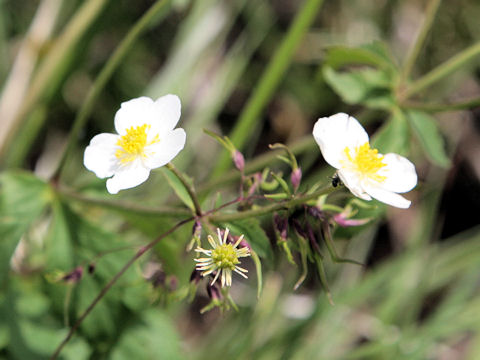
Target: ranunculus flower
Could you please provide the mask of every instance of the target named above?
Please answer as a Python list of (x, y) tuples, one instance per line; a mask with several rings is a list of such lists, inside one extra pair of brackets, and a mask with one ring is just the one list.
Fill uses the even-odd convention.
[(369, 200), (373, 198), (390, 205), (401, 208), (408, 208), (411, 202), (398, 194), (406, 192), (414, 188), (417, 183), (417, 176), (414, 165), (406, 158), (394, 153), (380, 154), (377, 150), (370, 147), (368, 134), (356, 119), (344, 113), (339, 113), (332, 116), (319, 119), (314, 126), (313, 135), (327, 163), (337, 169), (339, 177), (348, 189), (356, 196), (365, 200)]
[(100, 178), (109, 178), (106, 183), (108, 193), (115, 194), (124, 189), (132, 188), (146, 181), (149, 176), (151, 170), (163, 166), (169, 162), (183, 149), (186, 139), (186, 132), (180, 128), (174, 129), (180, 117), (181, 111), (180, 99), (175, 95), (168, 94), (154, 101), (147, 97), (141, 97), (122, 103), (120, 108), (115, 115), (114, 123), (117, 134), (103, 133), (95, 136), (85, 150), (84, 157), (84, 164), (87, 169), (93, 172)]

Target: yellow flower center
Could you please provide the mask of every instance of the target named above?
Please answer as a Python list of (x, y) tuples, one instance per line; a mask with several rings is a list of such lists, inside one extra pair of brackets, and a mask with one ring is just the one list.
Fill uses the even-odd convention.
[(146, 156), (144, 150), (145, 146), (155, 143), (160, 141), (157, 134), (153, 140), (147, 143), (147, 130), (150, 129), (150, 125), (144, 124), (144, 125), (135, 127), (131, 127), (126, 130), (126, 134), (120, 137), (116, 144), (120, 149), (116, 150), (115, 155), (120, 161), (123, 164), (130, 162), (134, 160), (139, 156), (144, 157)]
[(386, 177), (378, 174), (378, 171), (387, 165), (383, 161), (384, 156), (378, 154), (378, 149), (372, 149), (369, 143), (367, 142), (351, 151), (349, 147), (345, 147), (344, 151), (348, 161), (342, 161), (342, 165), (346, 165), (348, 169), (356, 172), (362, 176), (367, 177), (378, 182), (385, 181)]
[(229, 269), (234, 270), (236, 265), (240, 263), (235, 249), (231, 244), (223, 244), (216, 247), (212, 252), (212, 259), (218, 268), (223, 269)]

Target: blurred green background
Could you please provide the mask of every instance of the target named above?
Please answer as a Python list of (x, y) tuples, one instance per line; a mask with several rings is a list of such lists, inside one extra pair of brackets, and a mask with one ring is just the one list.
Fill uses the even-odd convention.
[[(264, 290), (257, 301), (255, 267), (247, 261), (249, 280), (234, 279), (232, 294), (240, 311), (198, 313), (209, 302), (202, 284), (193, 302), (186, 301), (193, 255), (184, 251), (192, 233), (190, 224), (171, 235), (126, 273), (86, 319), (59, 357), (66, 359), (480, 359), (480, 183), (480, 3), (476, 0), (441, 1), (200, 0), (195, 1), (57, 0), (26, 1), (0, 0), (0, 185), (0, 359), (46, 359), (51, 356), (72, 323), (133, 254), (136, 247), (147, 243), (187, 215), (160, 168), (140, 187), (112, 196), (105, 191), (105, 182), (83, 168), (83, 150), (95, 134), (113, 131), (113, 117), (122, 102), (145, 94), (153, 99), (172, 92), (182, 99), (182, 115), (179, 125), (187, 131), (187, 146), (173, 162), (193, 179), (206, 208), (235, 196), (238, 178), (226, 153), (202, 131), (203, 127), (229, 136), (245, 155), (250, 173), (266, 166), (285, 170), (268, 149), (268, 143), (283, 142), (295, 151), (304, 175), (302, 191), (317, 182), (329, 183), (333, 170), (324, 163), (310, 133), (317, 118), (344, 111), (360, 119), (381, 152), (394, 151), (408, 156), (416, 165), (420, 184), (406, 196), (414, 203), (407, 211), (377, 205), (374, 221), (367, 225), (336, 231), (335, 240), (341, 253), (367, 264), (363, 267), (326, 261), (326, 269), (335, 306), (329, 305), (313, 265), (302, 287), (292, 291), (301, 269), (289, 264), (275, 243), (270, 216), (243, 225), (261, 248)], [(57, 273), (71, 271), (80, 265), (85, 269), (81, 281), (73, 285), (53, 281)], [(166, 278), (157, 288), (147, 279), (157, 268)], [(61, 163), (61, 171), (50, 181)]]

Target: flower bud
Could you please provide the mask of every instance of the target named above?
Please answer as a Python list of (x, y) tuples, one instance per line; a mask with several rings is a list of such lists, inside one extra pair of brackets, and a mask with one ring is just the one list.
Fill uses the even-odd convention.
[(240, 242), (238, 247), (241, 248), (247, 248), (250, 253), (252, 249), (250, 245), (245, 239), (244, 237)]
[(344, 227), (360, 226), (365, 224), (369, 222), (371, 220), (370, 218), (360, 219), (348, 219), (346, 214), (343, 212), (336, 214), (333, 218), (333, 219), (339, 226)]
[(198, 220), (196, 220), (192, 228), (192, 236), (196, 237), (200, 237), (202, 229), (202, 225), (200, 221)]
[(191, 251), (194, 245), (199, 245), (200, 243), (202, 229), (202, 225), (200, 221), (196, 220), (192, 228), (192, 237), (189, 243), (186, 248), (187, 252)]
[(61, 278), (61, 280), (65, 282), (74, 284), (80, 281), (83, 275), (83, 267), (79, 266)]
[(172, 275), (170, 275), (168, 283), (170, 292), (171, 291), (175, 291), (177, 289), (178, 285), (178, 280), (176, 276)]
[(222, 297), (221, 294), (220, 290), (216, 283), (212, 284), (208, 283), (207, 286), (207, 293), (210, 299), (213, 300), (221, 300)]
[(281, 241), (286, 241), (288, 236), (288, 220), (287, 218), (283, 218), (277, 214), (274, 214), (274, 218), (275, 228), (277, 231)]
[(154, 288), (165, 285), (166, 275), (164, 271), (160, 269), (159, 269), (155, 271), (154, 272), (148, 279), (152, 284)]
[(317, 207), (315, 206), (306, 206), (308, 214), (317, 219), (321, 221), (323, 221), (325, 220), (325, 216), (324, 212)]
[(296, 168), (292, 171), (291, 176), (291, 181), (294, 191), (295, 192), (298, 188), (301, 182), (302, 176), (302, 172), (300, 168)]
[(96, 264), (93, 262), (91, 263), (89, 263), (87, 271), (89, 272), (87, 273), (91, 275), (92, 274), (93, 274), (96, 268)]
[(308, 236), (306, 232), (303, 228), (299, 221), (297, 219), (293, 219), (292, 222), (293, 226), (295, 230), (298, 234), (300, 236), (306, 239), (308, 238)]
[(318, 242), (318, 240), (313, 230), (313, 229), (309, 223), (306, 223), (306, 234), (308, 239), (309, 239), (312, 249), (314, 249), (317, 253), (321, 254), (320, 248)]
[(238, 170), (242, 172), (244, 171), (245, 161), (243, 154), (240, 151), (236, 150), (232, 153), (232, 158), (235, 166)]
[(252, 196), (261, 183), (263, 179), (262, 174), (258, 172), (253, 175), (253, 179), (252, 184), (248, 190), (248, 196)]
[(202, 277), (201, 272), (197, 270), (194, 268), (191, 274), (190, 278), (190, 282), (196, 285), (199, 283)]

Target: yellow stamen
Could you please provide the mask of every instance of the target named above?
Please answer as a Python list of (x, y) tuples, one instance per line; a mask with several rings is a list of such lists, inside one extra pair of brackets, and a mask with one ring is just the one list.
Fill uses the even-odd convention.
[(229, 269), (234, 270), (237, 264), (241, 263), (240, 262), (234, 247), (230, 244), (223, 244), (216, 247), (212, 252), (211, 256), (214, 264), (216, 264), (218, 268), (223, 269)]
[(131, 127), (126, 130), (126, 134), (120, 137), (116, 144), (116, 145), (120, 147), (115, 153), (115, 155), (120, 161), (123, 164), (130, 162), (134, 160), (139, 156), (144, 157), (146, 156), (144, 150), (146, 146), (160, 141), (157, 134), (153, 140), (147, 143), (147, 130), (150, 129), (150, 125), (144, 124), (144, 125), (135, 127)]
[(362, 176), (367, 177), (378, 182), (383, 182), (387, 177), (378, 174), (378, 171), (387, 165), (383, 161), (384, 156), (378, 154), (378, 149), (372, 149), (367, 141), (366, 143), (354, 149), (353, 154), (350, 148), (346, 147), (344, 151), (348, 161), (342, 161), (341, 163), (347, 168), (352, 171), (354, 171)]

